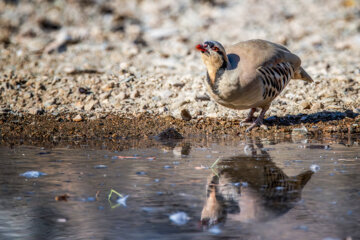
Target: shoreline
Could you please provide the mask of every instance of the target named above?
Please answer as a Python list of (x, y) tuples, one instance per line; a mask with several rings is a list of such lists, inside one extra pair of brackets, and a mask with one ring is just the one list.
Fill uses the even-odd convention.
[(76, 113), (61, 113), (57, 115), (45, 114), (40, 115), (22, 114), (4, 113), (0, 115), (0, 140), (5, 141), (8, 139), (36, 139), (40, 140), (45, 139), (56, 141), (63, 140), (89, 140), (112, 139), (122, 140), (137, 139), (144, 139), (153, 138), (163, 131), (169, 128), (174, 128), (185, 138), (196, 136), (211, 136), (215, 137), (219, 136), (242, 137), (250, 136), (257, 137), (284, 135), (297, 136), (302, 135), (315, 138), (333, 135), (341, 136), (346, 135), (355, 135), (360, 134), (360, 115), (350, 111), (344, 112), (323, 112), (308, 115), (304, 114), (300, 114), (295, 116), (289, 115), (283, 117), (271, 116), (266, 119), (263, 126), (254, 129), (249, 134), (245, 133), (247, 126), (239, 127), (240, 119), (212, 118), (200, 118), (188, 120), (178, 119), (171, 116), (160, 116), (148, 114), (130, 115), (124, 115), (108, 114), (101, 118), (95, 119), (90, 119), (83, 115), (82, 116)]

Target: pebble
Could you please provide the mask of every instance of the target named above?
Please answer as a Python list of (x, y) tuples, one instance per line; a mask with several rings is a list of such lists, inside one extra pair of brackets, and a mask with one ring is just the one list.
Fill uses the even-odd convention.
[(182, 119), (186, 121), (190, 121), (192, 118), (191, 114), (190, 113), (187, 109), (182, 109), (181, 111), (181, 115)]
[[(192, 1), (180, 0), (155, 4), (144, 1), (139, 2), (135, 11), (132, 2), (125, 2), (121, 7), (126, 14), (120, 14), (115, 11), (105, 14), (92, 10), (100, 8), (99, 1), (91, 1), (95, 8), (84, 8), (75, 1), (58, 5), (56, 11), (46, 11), (53, 7), (50, 2), (41, 2), (33, 1), (26, 6), (26, 11), (31, 12), (26, 25), (17, 20), (24, 15), (23, 8), (5, 4), (3, 20), (5, 26), (0, 32), (0, 50), (2, 54), (2, 68), (0, 88), (0, 97), (14, 112), (28, 112), (33, 114), (56, 111), (61, 113), (68, 112), (79, 114), (85, 111), (96, 111), (126, 114), (142, 111), (163, 115), (170, 115), (182, 118), (179, 112), (183, 101), (194, 116), (201, 115), (205, 117), (236, 117), (242, 120), (246, 115), (248, 110), (238, 111), (226, 108), (214, 103), (210, 98), (205, 84), (206, 72), (200, 56), (194, 49), (194, 45), (203, 41), (209, 36), (213, 36), (225, 45), (256, 37), (282, 43), (301, 57), (303, 66), (316, 82), (309, 84), (299, 81), (290, 81), (284, 92), (275, 100), (279, 103), (270, 107), (269, 115), (283, 116), (304, 113), (320, 113), (324, 111), (343, 112), (347, 109), (352, 109), (356, 113), (360, 113), (359, 75), (358, 58), (355, 53), (360, 45), (360, 38), (357, 30), (358, 22), (353, 0), (342, 1), (324, 5), (317, 1), (309, 1), (292, 9), (291, 3), (276, 1), (267, 1), (260, 5), (247, 1), (236, 1), (230, 4), (216, 4), (223, 1)], [(277, 17), (272, 20), (269, 14), (257, 15), (258, 12), (269, 12), (269, 8)], [(346, 19), (333, 25), (329, 24), (334, 18), (334, 12), (337, 19)], [(58, 21), (57, 10), (64, 13), (63, 21)], [(172, 12), (180, 9), (182, 14), (172, 18)], [(255, 22), (261, 27), (261, 35), (257, 28), (249, 27)], [(25, 64), (18, 59), (25, 56), (30, 64)], [(303, 121), (314, 121), (315, 117), (304, 117)], [(89, 20), (82, 24), (80, 15)], [(172, 9), (168, 14), (161, 14), (165, 9)], [(90, 103), (87, 96), (91, 96), (95, 102)], [(227, 34), (219, 35), (218, 29)], [(36, 16), (47, 16), (39, 20)], [(69, 18), (74, 24), (69, 25)], [(69, 7), (73, 11), (65, 11)], [(238, 14), (244, 18), (237, 18)]]
[(304, 110), (311, 109), (311, 105), (312, 106), (310, 102), (305, 101), (300, 104)]
[(140, 92), (137, 90), (133, 91), (130, 95), (130, 98), (134, 99), (140, 97)]
[(83, 120), (82, 116), (79, 114), (75, 116), (72, 120), (75, 122), (79, 122)]
[(97, 100), (92, 100), (84, 106), (84, 110), (87, 111), (89, 111), (93, 109), (94, 107), (98, 102)]
[(300, 127), (302, 128), (294, 128), (292, 131), (292, 135), (300, 135), (307, 134), (308, 132), (307, 128), (304, 126)]

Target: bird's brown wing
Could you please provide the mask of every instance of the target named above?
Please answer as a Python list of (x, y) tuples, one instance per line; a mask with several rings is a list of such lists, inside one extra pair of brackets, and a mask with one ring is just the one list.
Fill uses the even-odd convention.
[(234, 54), (239, 57), (239, 63), (238, 67), (242, 68), (241, 71), (249, 71), (252, 69), (256, 69), (259, 67), (266, 67), (278, 64), (282, 62), (287, 62), (291, 64), (296, 71), (299, 68), (301, 64), (300, 58), (294, 54), (291, 53), (288, 49), (281, 45), (263, 40), (258, 39), (241, 42), (233, 45), (226, 49), (229, 55)]

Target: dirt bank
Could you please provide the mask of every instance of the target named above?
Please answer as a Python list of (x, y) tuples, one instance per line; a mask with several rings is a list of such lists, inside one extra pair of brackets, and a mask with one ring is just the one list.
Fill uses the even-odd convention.
[[(252, 136), (287, 135), (291, 136), (300, 135), (316, 137), (335, 135), (360, 134), (360, 116), (351, 112), (341, 113), (330, 113), (324, 112), (317, 115), (319, 116), (307, 115), (301, 115), (281, 117), (274, 116), (267, 119), (265, 126), (255, 129), (249, 134), (245, 134), (246, 127), (239, 127), (239, 120), (232, 120), (217, 118), (203, 118), (193, 119), (189, 121), (182, 120), (171, 117), (165, 117), (143, 114), (136, 116), (122, 116), (110, 114), (103, 118), (91, 120), (81, 117), (81, 121), (77, 114), (42, 115), (32, 115), (28, 114), (20, 115), (5, 113), (0, 116), (0, 135), (2, 140), (13, 139), (25, 139), (42, 140), (46, 139), (50, 141), (95, 139), (93, 140), (110, 139), (141, 139), (152, 138), (168, 128), (174, 128), (185, 137), (202, 136), (210, 135), (215, 136)], [(316, 117), (316, 121), (312, 119)]]

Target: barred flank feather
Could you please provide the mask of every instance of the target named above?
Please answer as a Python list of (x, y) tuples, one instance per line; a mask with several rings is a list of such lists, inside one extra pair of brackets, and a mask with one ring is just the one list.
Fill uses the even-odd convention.
[(272, 99), (279, 95), (284, 88), (285, 88), (288, 83), (294, 76), (294, 70), (293, 66), (289, 63), (285, 62), (269, 67), (259, 67), (257, 70), (258, 74), (259, 74), (263, 84), (263, 99)]

